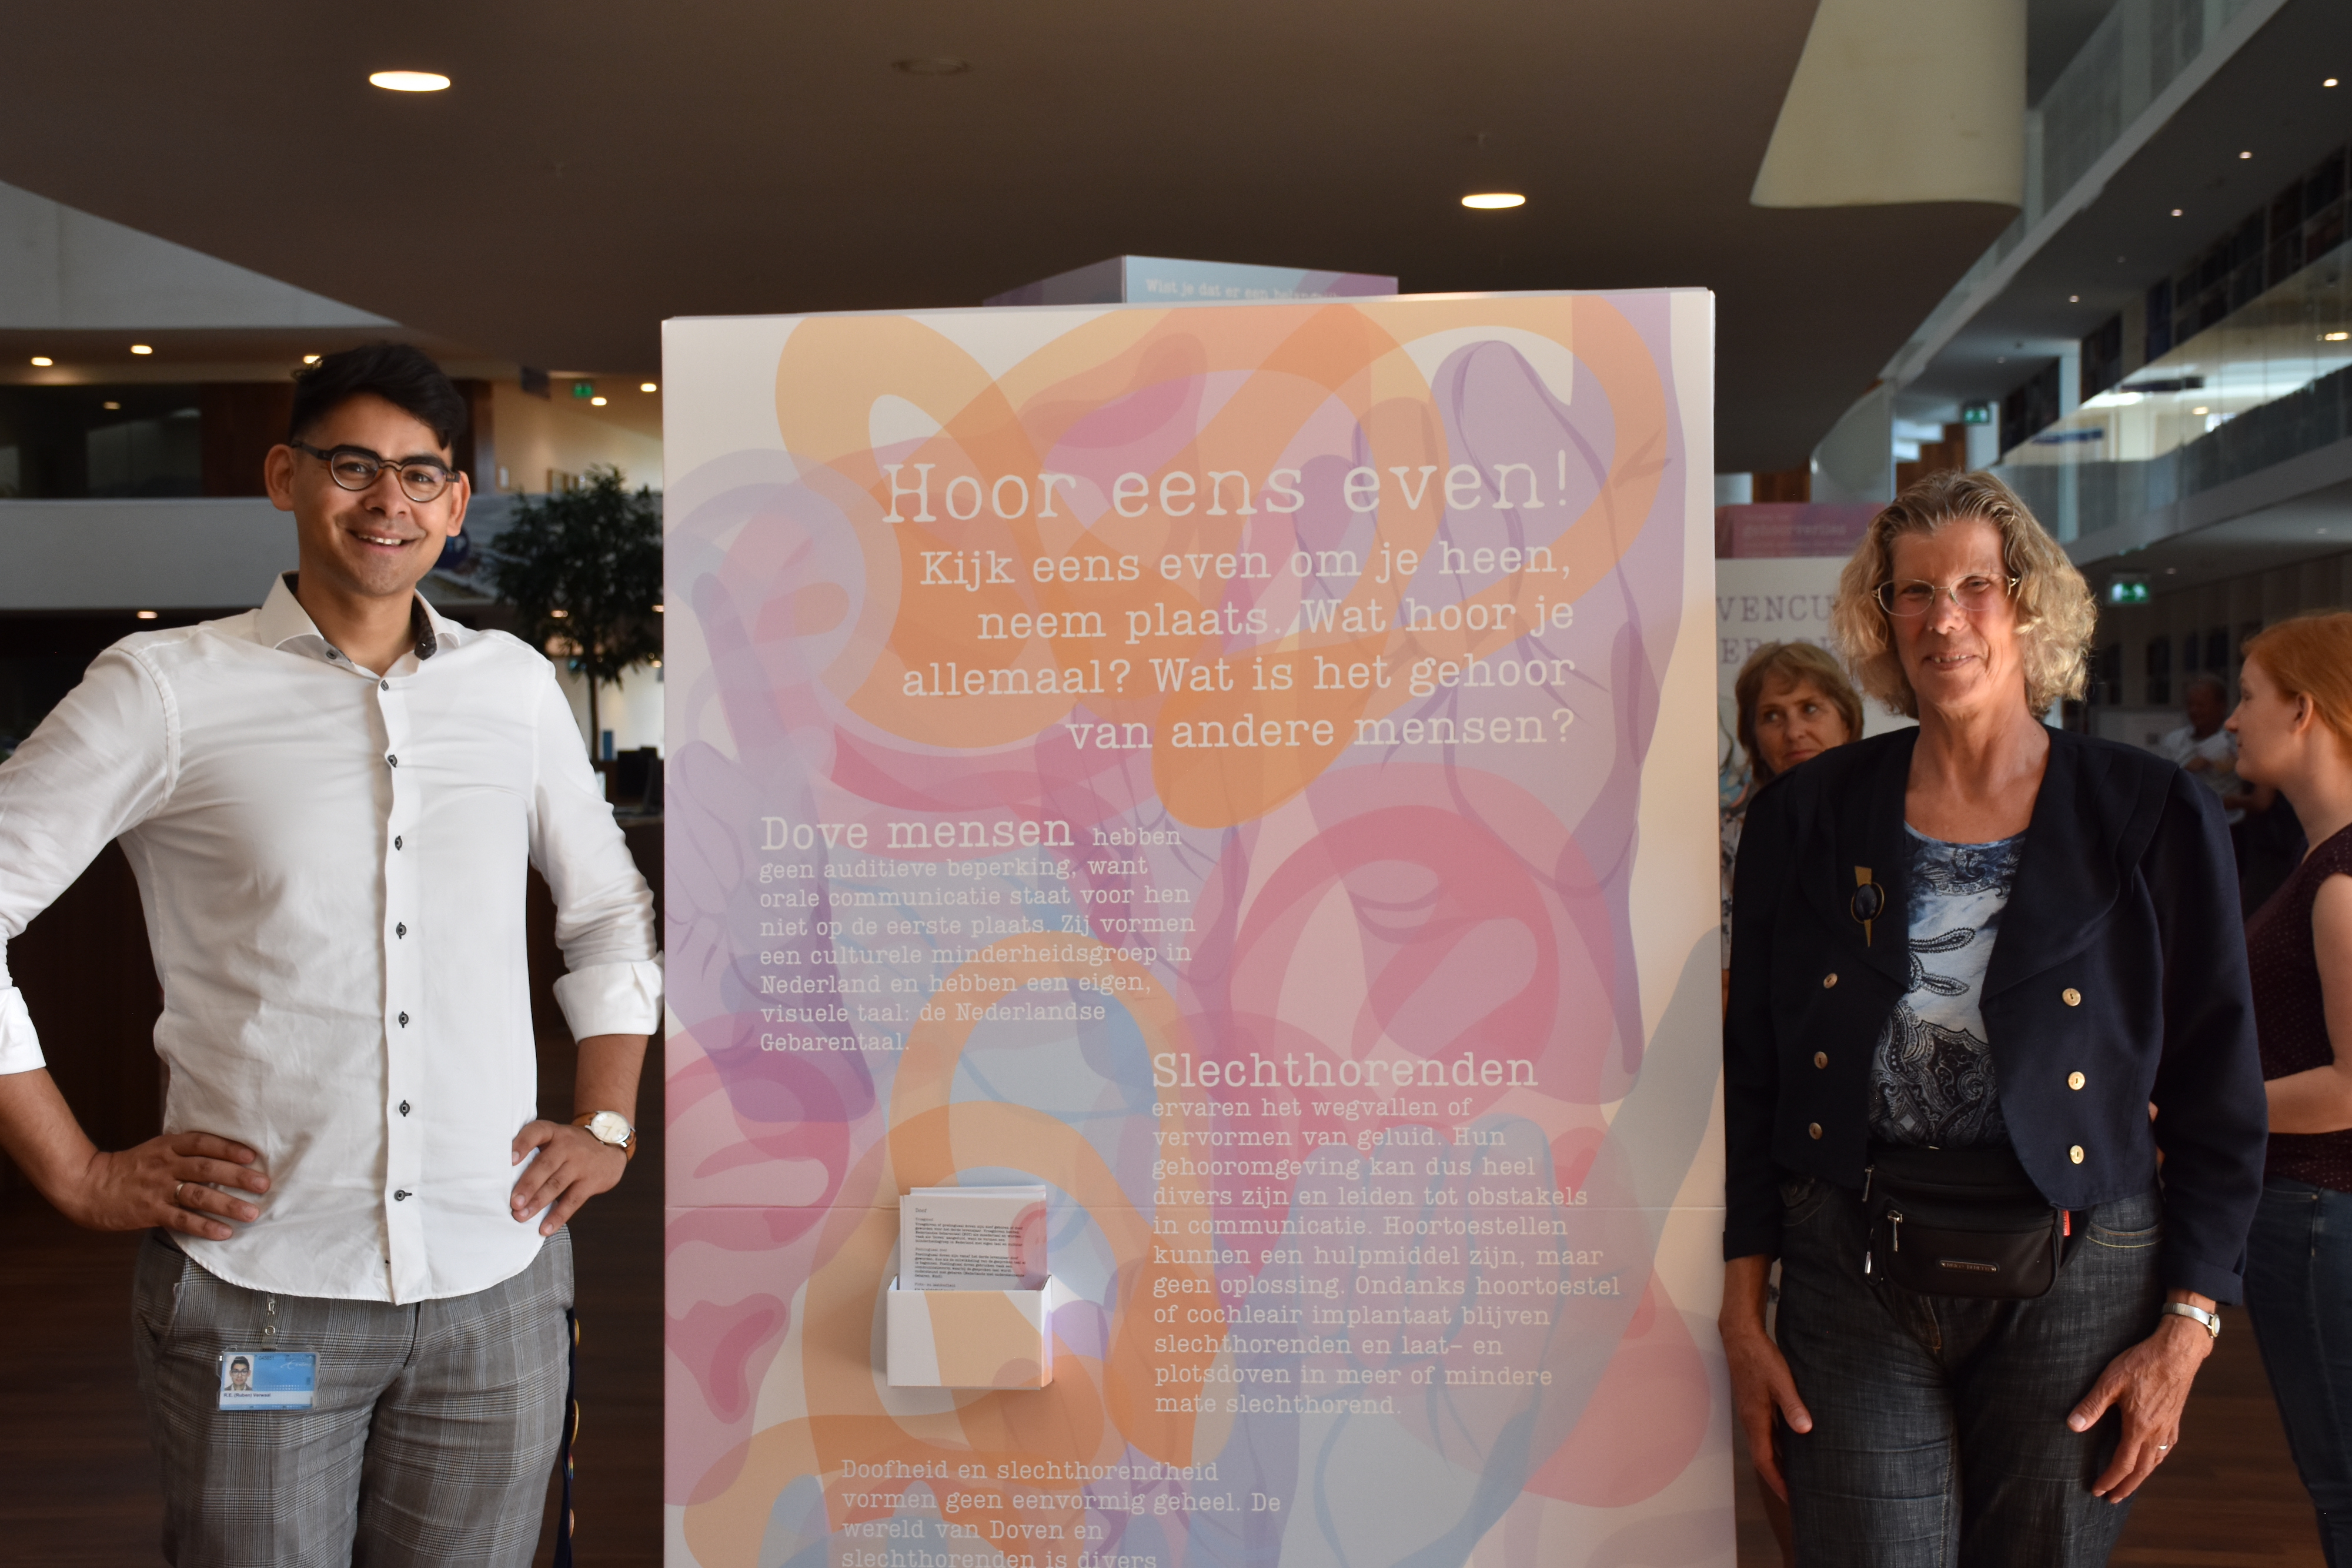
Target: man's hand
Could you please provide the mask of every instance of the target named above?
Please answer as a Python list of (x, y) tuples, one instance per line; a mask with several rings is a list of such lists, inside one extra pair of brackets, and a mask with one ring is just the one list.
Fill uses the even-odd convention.
[(158, 1136), (125, 1151), (91, 1153), (78, 1179), (68, 1180), (53, 1197), (59, 1209), (77, 1224), (99, 1230), (129, 1230), (163, 1227), (205, 1239), (227, 1240), (234, 1233), (226, 1220), (250, 1222), (259, 1218), (259, 1208), (222, 1187), (261, 1195), (269, 1190), (269, 1176), (250, 1167), (258, 1160), (255, 1150), (207, 1133), (186, 1132)]
[(629, 1164), (625, 1151), (595, 1138), (583, 1128), (539, 1119), (524, 1125), (512, 1145), (513, 1162), (520, 1165), (534, 1148), (540, 1153), (518, 1181), (511, 1197), (511, 1212), (518, 1222), (527, 1222), (543, 1209), (548, 1210), (539, 1230), (542, 1237), (553, 1235), (590, 1197), (615, 1186)]
[[(2153, 1334), (2112, 1360), (2091, 1390), (2067, 1418), (2071, 1430), (2086, 1432), (2113, 1406), (2122, 1412), (2122, 1435), (2112, 1461), (2092, 1487), (2094, 1494), (2119, 1503), (2133, 1493), (2179, 1442), (2180, 1415), (2195, 1375), (2213, 1346), (2209, 1331), (2179, 1315), (2165, 1315)], [(2184, 1296), (2192, 1303), (2213, 1311), (2213, 1302), (2201, 1296)]]

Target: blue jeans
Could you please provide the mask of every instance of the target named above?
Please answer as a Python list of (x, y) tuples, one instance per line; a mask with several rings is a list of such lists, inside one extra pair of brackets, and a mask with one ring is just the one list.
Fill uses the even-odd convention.
[(2249, 1245), (2246, 1304), (2297, 1469), (2316, 1511), (2319, 1534), (2330, 1568), (2352, 1568), (2352, 1195), (2274, 1178), (2264, 1188)]
[(2155, 1190), (2081, 1215), (2057, 1283), (2037, 1301), (1987, 1301), (1915, 1293), (1862, 1273), (1867, 1228), (1857, 1195), (1810, 1177), (1783, 1180), (1784, 1228), (1777, 1338), (1815, 1426), (1808, 1435), (1779, 1427), (1799, 1561), (1809, 1568), (1938, 1568), (2030, 1564), (2042, 1568), (2105, 1564), (2130, 1507), (2094, 1497), (2089, 1489), (2115, 1452), (2121, 1418), (2113, 1409), (2086, 1434), (2069, 1431), (2065, 1418), (2112, 1359), (2152, 1332), (2162, 1293), (2157, 1272), (2161, 1207)]

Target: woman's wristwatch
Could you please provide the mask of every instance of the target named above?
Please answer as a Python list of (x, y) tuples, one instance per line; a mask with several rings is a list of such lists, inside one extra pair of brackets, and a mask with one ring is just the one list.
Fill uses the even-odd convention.
[(582, 1127), (599, 1141), (621, 1149), (628, 1160), (634, 1160), (638, 1142), (635, 1131), (627, 1119), (614, 1111), (601, 1111), (575, 1116), (571, 1124)]
[(2205, 1328), (2212, 1338), (2218, 1339), (2221, 1325), (2219, 1314), (2189, 1303), (2168, 1301), (2159, 1306), (2159, 1315), (2176, 1315), (2190, 1319)]

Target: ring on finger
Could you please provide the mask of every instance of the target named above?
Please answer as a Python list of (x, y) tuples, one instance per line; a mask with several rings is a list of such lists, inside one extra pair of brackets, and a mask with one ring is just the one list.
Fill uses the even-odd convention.
[(173, 1197), (173, 1204), (178, 1205), (181, 1200), (182, 1192), (187, 1183), (184, 1181), (175, 1182)]

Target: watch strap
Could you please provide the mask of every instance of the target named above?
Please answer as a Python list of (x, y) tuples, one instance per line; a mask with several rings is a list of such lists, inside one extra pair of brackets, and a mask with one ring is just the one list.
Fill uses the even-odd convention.
[(2159, 1315), (2176, 1315), (2187, 1318), (2204, 1327), (2211, 1337), (2218, 1339), (2221, 1325), (2219, 1314), (2189, 1303), (2168, 1301), (2159, 1306)]
[[(610, 1145), (622, 1148), (625, 1160), (634, 1161), (640, 1139), (633, 1123), (627, 1123), (626, 1118), (621, 1118), (629, 1128), (628, 1136), (621, 1144)], [(574, 1116), (570, 1124), (586, 1129), (598, 1116), (607, 1113), (601, 1112), (592, 1112)]]

